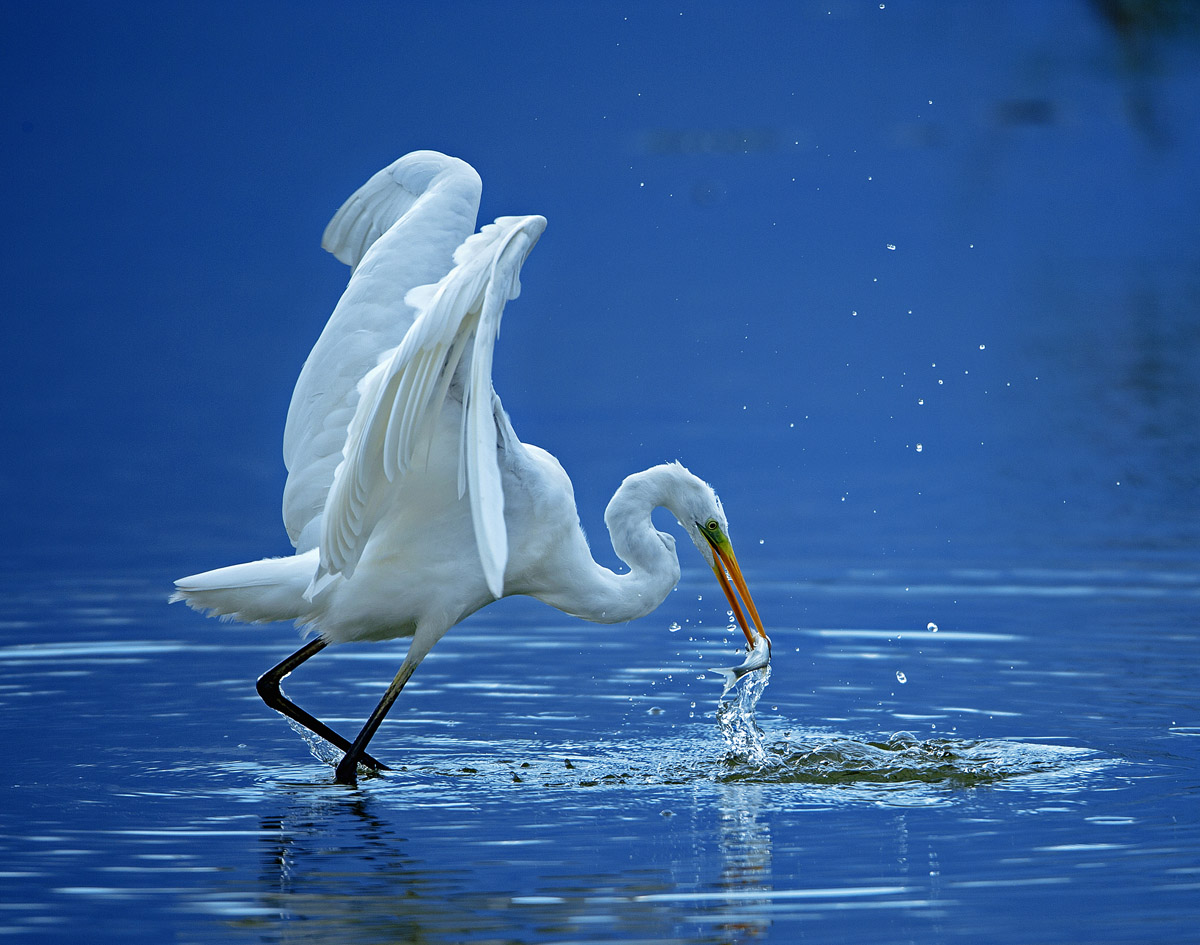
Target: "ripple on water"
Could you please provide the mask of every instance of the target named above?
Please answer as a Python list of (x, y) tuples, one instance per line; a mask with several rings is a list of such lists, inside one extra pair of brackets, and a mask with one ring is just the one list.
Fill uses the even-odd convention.
[[(1089, 749), (1052, 744), (1009, 740), (919, 739), (906, 731), (879, 738), (786, 727), (773, 720), (771, 734), (759, 727), (754, 711), (770, 679), (770, 666), (746, 675), (716, 710), (719, 741), (711, 737), (713, 729), (699, 723), (667, 739), (630, 739), (611, 744), (552, 747), (543, 742), (466, 743), (456, 738), (427, 737), (417, 754), (425, 759), (384, 775), (359, 769), (365, 785), (375, 792), (417, 779), (436, 794), (439, 788), (457, 791), (465, 778), (492, 794), (516, 790), (726, 784), (792, 785), (807, 802), (893, 804), (899, 806), (953, 803), (956, 796), (968, 796), (970, 789), (1002, 784), (1061, 794), (1083, 789), (1090, 776), (1119, 762)], [(335, 766), (342, 752), (296, 725), (318, 760)]]

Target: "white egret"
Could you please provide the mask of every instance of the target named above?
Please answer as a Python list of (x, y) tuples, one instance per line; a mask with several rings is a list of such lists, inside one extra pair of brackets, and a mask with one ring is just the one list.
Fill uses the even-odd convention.
[[(471, 614), (505, 595), (531, 595), (573, 616), (604, 623), (628, 622), (654, 611), (681, 577), (674, 537), (655, 529), (650, 512), (661, 505), (671, 512), (715, 573), (750, 646), (738, 673), (767, 664), (771, 647), (730, 545), (726, 516), (713, 489), (676, 462), (631, 475), (619, 487), (604, 513), (614, 549), (630, 570), (619, 575), (593, 561), (578, 518), (571, 481), (552, 454), (519, 440), (491, 384), (493, 350), (505, 302), (519, 295), (518, 271), (546, 225), (543, 216), (503, 216), (474, 234), (481, 180), (469, 164), (432, 151), (410, 153), (371, 177), (339, 210), (325, 230), (322, 246), (353, 269), (348, 286), (300, 373), (288, 411), (282, 451), (288, 471), (282, 514), (296, 554), (221, 568), (178, 580), (174, 597), (203, 612), (250, 622), (292, 620), (318, 636), (260, 678), (257, 689), (268, 704), (342, 749), (335, 780), (354, 785), (358, 763), (377, 770), (386, 767), (366, 752), (368, 743), (413, 671), (445, 632)], [(411, 636), (408, 653), (381, 701), (352, 743), (283, 697), (280, 680), (330, 643), (384, 640)]]

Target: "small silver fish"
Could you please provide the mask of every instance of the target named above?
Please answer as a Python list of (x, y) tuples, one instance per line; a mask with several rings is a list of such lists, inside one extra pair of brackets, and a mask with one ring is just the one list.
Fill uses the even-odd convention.
[(724, 678), (724, 685), (722, 696), (730, 691), (741, 677), (752, 671), (764, 668), (769, 664), (771, 656), (771, 646), (769, 638), (762, 636), (760, 644), (748, 649), (746, 659), (739, 665), (735, 667), (716, 669), (710, 671), (722, 674)]

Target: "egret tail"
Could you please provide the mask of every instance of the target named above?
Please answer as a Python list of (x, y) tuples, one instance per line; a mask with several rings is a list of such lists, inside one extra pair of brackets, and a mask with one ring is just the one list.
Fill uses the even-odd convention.
[(264, 622), (301, 619), (310, 612), (312, 604), (303, 597), (316, 565), (316, 551), (303, 555), (264, 559), (221, 568), (182, 578), (175, 582), (176, 592), (169, 598), (173, 602), (182, 600), (197, 611), (247, 622)]

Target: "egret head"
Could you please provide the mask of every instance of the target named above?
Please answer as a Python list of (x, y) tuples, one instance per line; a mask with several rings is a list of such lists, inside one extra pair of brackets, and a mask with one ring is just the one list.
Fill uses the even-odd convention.
[[(692, 474), (679, 464), (675, 464), (678, 482), (670, 509), (688, 533), (697, 548), (713, 570), (728, 600), (731, 609), (751, 648), (764, 644), (769, 648), (770, 643), (743, 577), (728, 534), (728, 523), (720, 500), (710, 486)], [(747, 613), (752, 623), (747, 622)]]

